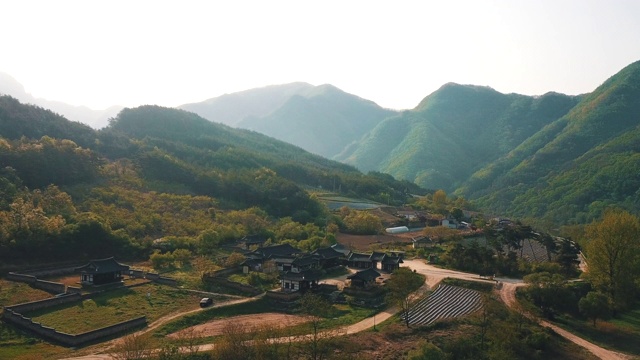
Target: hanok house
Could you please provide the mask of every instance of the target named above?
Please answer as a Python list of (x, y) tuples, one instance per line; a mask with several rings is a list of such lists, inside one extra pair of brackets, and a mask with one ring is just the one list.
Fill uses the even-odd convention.
[(347, 279), (351, 281), (350, 286), (355, 287), (365, 288), (375, 284), (377, 279), (380, 275), (380, 273), (372, 268), (370, 268), (363, 270), (359, 271), (354, 274), (347, 276)]
[(319, 258), (321, 268), (326, 269), (340, 265), (340, 260), (344, 258), (344, 254), (332, 247), (327, 247), (325, 248), (320, 248), (312, 252), (312, 255), (318, 256)]
[(81, 267), (75, 269), (75, 271), (81, 273), (81, 285), (101, 285), (120, 282), (122, 281), (122, 274), (128, 272), (130, 266), (118, 263), (113, 257), (105, 259), (97, 260), (92, 260), (87, 264)]
[(347, 260), (348, 267), (364, 269), (370, 268), (373, 266), (373, 262), (371, 260), (371, 254), (365, 254), (353, 252), (351, 252)]
[(412, 244), (414, 249), (425, 248), (430, 248), (434, 246), (434, 242), (433, 241), (430, 237), (426, 236), (420, 236), (416, 237), (412, 237)]
[(263, 235), (257, 234), (253, 235), (248, 235), (243, 237), (239, 242), (244, 244), (245, 249), (249, 250), (250, 248), (255, 246), (260, 247), (262, 247), (267, 240), (267, 237)]
[(383, 271), (392, 272), (400, 267), (400, 264), (404, 262), (403, 261), (401, 256), (394, 256), (385, 254), (381, 261), (381, 268)]
[(306, 270), (301, 272), (287, 271), (280, 275), (281, 285), (281, 290), (285, 292), (302, 291), (314, 288), (318, 286), (318, 282), (320, 278), (320, 273), (316, 270), (310, 269), (312, 270)]
[(276, 258), (291, 257), (292, 259), (295, 255), (303, 253), (301, 251), (288, 244), (281, 244), (277, 245), (259, 248), (245, 255), (247, 259), (252, 259), (261, 263), (263, 263), (268, 260), (272, 260)]

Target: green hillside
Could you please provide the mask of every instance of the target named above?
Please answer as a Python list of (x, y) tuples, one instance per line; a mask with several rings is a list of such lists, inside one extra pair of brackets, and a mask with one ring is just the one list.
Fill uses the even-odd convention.
[(372, 102), (344, 92), (330, 85), (322, 85), (309, 90), (305, 93), (293, 96), (277, 110), (265, 117), (248, 117), (238, 123), (237, 126), (253, 130), (301, 147), (308, 151), (331, 159), (351, 143), (359, 139), (381, 121), (397, 112), (385, 109)]
[(396, 117), (388, 119), (363, 138), (357, 146), (342, 154), (337, 159), (356, 166), (364, 171), (375, 170), (388, 173), (396, 177), (413, 181), (421, 186), (434, 189), (441, 188), (452, 192), (476, 171), (506, 154), (525, 140), (570, 110), (576, 104), (577, 98), (554, 93), (549, 93), (537, 98), (513, 94), (506, 95), (486, 87), (446, 84), (421, 102), (414, 110), (404, 112)]
[(543, 129), (502, 158), (474, 174), (460, 193), (478, 199), (479, 203), (498, 212), (508, 212), (520, 216), (544, 217), (551, 222), (560, 219), (566, 221), (587, 222), (599, 217), (605, 207), (612, 205), (621, 206), (636, 213), (640, 199), (637, 190), (640, 186), (638, 171), (640, 165), (638, 153), (640, 117), (640, 62), (635, 62), (609, 79), (592, 93), (587, 95), (567, 114)]
[(638, 193), (638, 127), (640, 123), (640, 61), (628, 66), (606, 81), (592, 93), (578, 96), (569, 96), (551, 92), (537, 97), (500, 93), (488, 87), (447, 84), (426, 98), (414, 109), (385, 120), (360, 140), (343, 151), (336, 159), (355, 166), (364, 171), (379, 171), (414, 182), (425, 188), (442, 189), (475, 201), (478, 206), (489, 212), (510, 216), (535, 218), (549, 224), (584, 223), (599, 217), (605, 208), (614, 205), (638, 213)]
[(400, 204), (406, 202), (409, 193), (425, 193), (414, 184), (397, 181), (389, 176), (376, 173), (366, 175), (349, 166), (311, 154), (299, 148), (251, 131), (235, 129), (211, 122), (187, 111), (153, 106), (122, 110), (109, 126), (99, 131), (67, 120), (45, 109), (22, 104), (9, 97), (0, 98), (0, 260), (10, 263), (14, 261), (50, 261), (57, 256), (74, 257), (93, 257), (110, 254), (131, 258), (147, 258), (154, 239), (176, 236), (187, 248), (216, 249), (217, 244), (265, 230), (266, 217), (274, 222), (282, 218), (302, 224), (327, 224), (329, 215), (319, 201), (307, 189), (339, 189), (342, 194), (359, 198)]

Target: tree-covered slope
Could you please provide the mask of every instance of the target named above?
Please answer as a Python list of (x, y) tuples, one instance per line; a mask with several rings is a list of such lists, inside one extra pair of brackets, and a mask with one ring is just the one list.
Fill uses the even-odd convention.
[(479, 203), (498, 212), (507, 212), (522, 216), (544, 216), (550, 221), (555, 222), (559, 220), (585, 222), (598, 217), (606, 206), (614, 204), (636, 212), (640, 201), (638, 171), (640, 167), (638, 148), (640, 141), (640, 61), (630, 65), (606, 81), (592, 93), (587, 95), (565, 116), (553, 122), (500, 159), (474, 174), (459, 193), (478, 199)]
[(437, 91), (425, 98), (416, 108), (384, 121), (362, 139), (357, 146), (353, 146), (336, 158), (364, 170), (375, 170), (388, 173), (396, 177), (413, 181), (421, 186), (434, 189), (439, 188), (452, 192), (476, 171), (507, 153), (550, 123), (567, 113), (576, 103), (576, 98), (551, 92), (538, 98), (514, 94), (503, 94), (486, 87), (446, 84)]
[(308, 151), (328, 158), (332, 158), (343, 150), (349, 144), (359, 139), (384, 119), (397, 113), (395, 111), (384, 109), (372, 102), (344, 92), (330, 85), (320, 85), (301, 94), (293, 96), (279, 108), (269, 115), (262, 117), (248, 117), (238, 123), (236, 126), (253, 130), (301, 147)]

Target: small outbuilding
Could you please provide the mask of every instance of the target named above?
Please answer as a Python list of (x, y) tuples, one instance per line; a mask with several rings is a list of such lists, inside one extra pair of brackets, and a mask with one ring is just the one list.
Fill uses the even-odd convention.
[(106, 259), (92, 260), (87, 264), (81, 267), (76, 268), (75, 271), (81, 273), (81, 285), (101, 285), (120, 282), (122, 281), (122, 274), (129, 271), (129, 266), (117, 262), (113, 257), (111, 257)]
[(354, 274), (347, 276), (347, 279), (351, 281), (351, 287), (359, 287), (363, 288), (368, 287), (376, 283), (376, 279), (380, 276), (379, 272), (371, 268), (359, 271)]

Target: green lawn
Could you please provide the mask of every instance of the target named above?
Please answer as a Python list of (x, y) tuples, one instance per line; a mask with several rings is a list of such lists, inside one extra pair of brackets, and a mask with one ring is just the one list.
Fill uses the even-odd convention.
[(80, 303), (69, 304), (36, 311), (23, 315), (30, 317), (46, 326), (52, 327), (59, 331), (75, 334), (99, 328), (145, 315), (149, 324), (163, 316), (179, 311), (188, 311), (199, 307), (199, 301), (202, 296), (173, 289), (168, 287), (155, 284), (149, 284), (138, 287), (115, 290), (99, 295), (92, 299), (84, 300)]
[(52, 295), (44, 291), (30, 287), (28, 284), (8, 281), (0, 278), (0, 306), (5, 306), (40, 300), (52, 297)]

